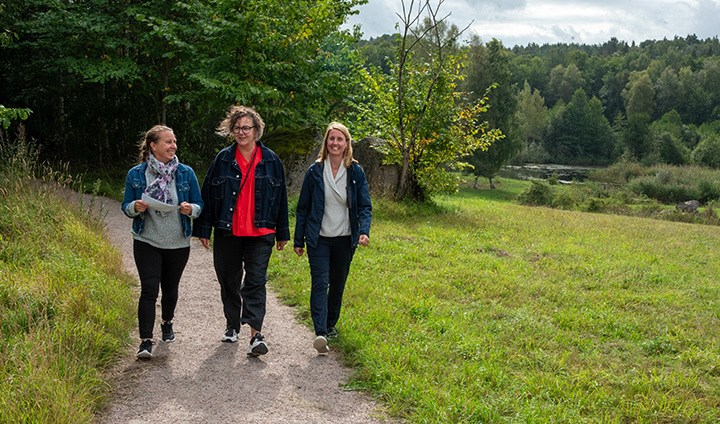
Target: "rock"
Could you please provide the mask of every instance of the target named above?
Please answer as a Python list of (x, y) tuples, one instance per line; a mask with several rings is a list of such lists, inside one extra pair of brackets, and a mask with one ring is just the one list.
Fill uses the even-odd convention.
[(676, 210), (683, 212), (696, 213), (699, 206), (700, 206), (700, 202), (696, 200), (692, 200), (688, 201), (682, 202), (676, 205)]

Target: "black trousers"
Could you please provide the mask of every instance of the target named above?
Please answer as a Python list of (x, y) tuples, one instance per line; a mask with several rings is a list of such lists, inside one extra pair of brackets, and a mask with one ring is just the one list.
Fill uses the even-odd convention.
[(170, 321), (174, 318), (174, 314), (178, 299), (179, 283), (183, 272), (189, 258), (190, 248), (170, 249), (161, 249), (141, 241), (134, 240), (133, 249), (135, 263), (138, 270), (141, 286), (141, 291), (138, 306), (138, 316), (140, 339), (152, 338), (156, 312), (155, 307), (160, 290), (162, 290), (161, 305), (162, 321)]
[(316, 335), (326, 335), (330, 328), (334, 327), (339, 320), (344, 290), (355, 249), (353, 248), (350, 236), (332, 237), (324, 237), (320, 236), (317, 247), (313, 248), (308, 246), (307, 251), (311, 274), (311, 291), (310, 300), (311, 314)]
[(268, 265), (274, 244), (275, 235), (271, 234), (258, 237), (237, 237), (223, 231), (216, 231), (213, 243), (213, 253), (214, 266), (221, 290), (221, 297), (227, 328), (233, 328), (239, 332), (242, 324), (247, 324), (258, 331), (262, 329), (266, 308), (266, 278)]

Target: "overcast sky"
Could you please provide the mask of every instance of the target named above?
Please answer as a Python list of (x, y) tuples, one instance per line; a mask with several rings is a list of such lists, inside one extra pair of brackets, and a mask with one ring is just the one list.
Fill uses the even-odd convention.
[[(451, 13), (448, 21), (462, 28), (470, 25), (464, 35), (477, 34), (485, 43), (496, 37), (507, 47), (518, 45), (556, 43), (602, 44), (613, 37), (630, 44), (633, 40), (637, 43), (650, 39), (657, 40), (695, 34), (701, 39), (718, 36), (720, 32), (720, 0), (606, 0), (602, 1), (522, 0), (445, 0), (441, 8), (441, 16)], [(359, 7), (360, 14), (350, 17), (349, 24), (360, 24), (365, 39), (395, 32), (395, 24), (401, 21), (396, 13), (402, 13), (402, 0), (369, 0), (367, 4)], [(408, 8), (412, 0), (405, 0), (405, 4)], [(438, 0), (431, 0), (434, 5)]]

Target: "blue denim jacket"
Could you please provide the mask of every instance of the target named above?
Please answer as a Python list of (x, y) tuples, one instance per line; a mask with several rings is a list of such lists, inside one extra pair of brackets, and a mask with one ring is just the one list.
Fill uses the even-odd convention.
[[(306, 242), (310, 247), (317, 247), (324, 210), (325, 197), (324, 192), (323, 170), (324, 164), (320, 162), (316, 162), (310, 166), (305, 175), (296, 210), (296, 223), (294, 235), (294, 247), (304, 247)], [(347, 170), (347, 193), (352, 243), (353, 247), (358, 246), (360, 234), (370, 235), (371, 216), (372, 206), (366, 176), (361, 166), (354, 161)]]
[[(202, 196), (205, 201), (205, 206), (200, 216), (196, 219), (193, 234), (198, 237), (209, 239), (213, 228), (232, 232), (232, 222), (233, 212), (237, 202), (242, 177), (240, 169), (235, 159), (237, 143), (233, 143), (219, 152), (212, 162), (204, 181), (202, 188)], [(255, 169), (255, 214), (254, 223), (257, 228), (267, 228), (276, 230), (275, 236), (277, 241), (286, 241), (290, 240), (287, 195), (283, 165), (279, 158), (274, 152), (258, 142), (263, 156)]]
[[(175, 177), (176, 188), (178, 197), (178, 203), (186, 202), (196, 204), (203, 208), (203, 201), (200, 192), (199, 184), (194, 170), (189, 166), (182, 164), (178, 164)], [(124, 199), (121, 207), (123, 212), (127, 215), (126, 210), (129, 203), (141, 199), (143, 193), (147, 185), (145, 176), (147, 168), (147, 162), (143, 162), (135, 166), (129, 170), (126, 178), (124, 194)], [(189, 216), (178, 213), (179, 214), (185, 238), (190, 237), (192, 233), (192, 222)], [(137, 234), (142, 233), (144, 225), (144, 213), (133, 217), (132, 231)]]

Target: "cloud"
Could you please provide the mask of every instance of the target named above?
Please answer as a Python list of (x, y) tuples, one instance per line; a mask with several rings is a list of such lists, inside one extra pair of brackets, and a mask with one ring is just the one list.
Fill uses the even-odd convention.
[[(700, 38), (716, 37), (720, 30), (720, 0), (582, 0), (574, 1), (552, 0), (445, 0), (441, 8), (441, 18), (450, 13), (448, 21), (462, 29), (471, 24), (466, 34), (480, 36), (485, 42), (497, 37), (506, 46), (552, 43), (570, 43), (601, 44), (613, 37), (626, 42), (640, 42), (650, 39), (674, 38), (695, 34)], [(366, 38), (395, 32), (395, 24), (400, 21), (396, 13), (401, 12), (401, 0), (369, 0), (368, 4), (359, 7), (360, 15), (350, 19), (351, 23), (361, 24)], [(410, 4), (411, 0), (405, 0), (406, 7)]]

